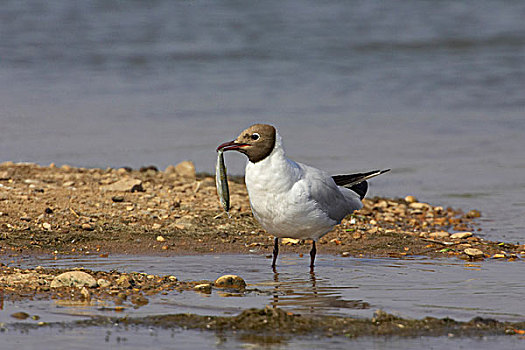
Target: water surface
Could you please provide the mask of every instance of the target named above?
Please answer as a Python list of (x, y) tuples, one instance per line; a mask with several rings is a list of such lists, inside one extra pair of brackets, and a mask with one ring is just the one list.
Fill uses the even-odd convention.
[[(192, 343), (208, 348), (226, 349), (261, 344), (272, 348), (295, 349), (320, 347), (336, 350), (349, 341), (341, 338), (283, 337), (241, 337), (236, 335), (178, 329), (164, 330), (145, 327), (129, 327), (116, 324), (111, 327), (69, 328), (55, 327), (48, 329), (32, 330), (27, 334), (10, 326), (14, 320), (8, 315), (18, 311), (40, 316), (40, 322), (70, 322), (95, 316), (136, 317), (159, 314), (193, 313), (203, 315), (235, 315), (250, 307), (262, 308), (268, 305), (280, 307), (301, 314), (350, 316), (371, 318), (375, 310), (380, 309), (406, 318), (447, 317), (465, 321), (478, 316), (505, 321), (524, 321), (525, 305), (522, 301), (525, 287), (519, 277), (523, 263), (489, 261), (473, 264), (453, 259), (449, 260), (421, 258), (403, 260), (389, 259), (356, 259), (320, 255), (314, 273), (310, 273), (307, 259), (284, 254), (278, 265), (277, 274), (272, 271), (269, 260), (259, 255), (220, 255), (156, 257), (111, 256), (107, 258), (93, 257), (62, 257), (56, 260), (50, 257), (19, 259), (16, 265), (70, 268), (83, 267), (99, 270), (135, 271), (163, 275), (175, 275), (181, 280), (213, 280), (223, 274), (234, 273), (243, 277), (249, 285), (246, 294), (230, 294), (214, 289), (211, 295), (189, 291), (149, 297), (149, 304), (137, 309), (129, 307), (122, 312), (111, 311), (111, 302), (98, 302), (91, 306), (69, 306), (61, 302), (45, 301), (4, 302), (4, 307), (0, 314), (0, 321), (7, 325), (8, 330), (1, 335), (8, 344), (24, 344), (25, 348), (36, 348), (38, 335), (46, 335), (46, 344), (57, 348), (73, 340), (81, 348), (96, 344), (139, 349), (147, 342), (166, 347), (175, 344), (181, 348), (189, 348)], [(514, 348), (517, 337), (504, 336), (471, 339), (439, 337), (407, 338), (360, 338), (350, 343), (374, 349), (383, 349), (388, 342), (388, 349), (414, 349), (448, 344), (453, 348), (476, 346), (482, 349), (490, 349), (497, 341), (501, 348)], [(37, 323), (29, 319), (25, 323)]]

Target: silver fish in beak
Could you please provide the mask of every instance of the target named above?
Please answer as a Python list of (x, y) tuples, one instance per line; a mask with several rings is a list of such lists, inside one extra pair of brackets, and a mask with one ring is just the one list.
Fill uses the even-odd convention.
[(216, 166), (216, 184), (218, 196), (223, 207), (227, 214), (231, 219), (231, 216), (229, 212), (230, 208), (230, 200), (226, 169), (223, 154), (224, 150), (220, 148), (217, 151), (218, 154)]

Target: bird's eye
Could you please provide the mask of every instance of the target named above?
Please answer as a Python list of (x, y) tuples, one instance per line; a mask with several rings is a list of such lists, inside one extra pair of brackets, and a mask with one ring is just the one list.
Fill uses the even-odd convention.
[(255, 141), (259, 139), (260, 137), (261, 136), (257, 133), (255, 133), (251, 135), (251, 139)]

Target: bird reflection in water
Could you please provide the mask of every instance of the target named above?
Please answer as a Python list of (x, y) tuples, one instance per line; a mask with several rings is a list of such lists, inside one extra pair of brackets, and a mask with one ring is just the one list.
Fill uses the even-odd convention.
[(369, 304), (361, 300), (347, 300), (341, 299), (340, 289), (358, 288), (356, 287), (340, 287), (324, 286), (323, 279), (318, 279), (314, 269), (310, 269), (308, 277), (303, 280), (294, 279), (292, 280), (283, 278), (287, 273), (280, 275), (276, 268), (273, 268), (273, 288), (271, 305), (275, 308), (280, 307), (290, 307), (304, 311), (308, 310), (308, 312), (313, 313), (320, 310), (331, 312), (335, 311), (338, 312), (342, 309), (365, 309), (369, 308)]

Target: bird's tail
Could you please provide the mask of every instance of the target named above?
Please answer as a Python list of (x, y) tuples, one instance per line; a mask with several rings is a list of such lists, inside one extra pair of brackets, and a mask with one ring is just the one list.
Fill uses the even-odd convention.
[(331, 176), (336, 184), (336, 185), (345, 187), (350, 188), (353, 186), (372, 178), (387, 172), (392, 169), (387, 169), (385, 170), (376, 170), (364, 173), (360, 173), (344, 175), (337, 175)]
[(374, 177), (390, 171), (390, 168), (385, 170), (376, 170), (364, 173), (360, 173), (344, 175), (336, 175), (332, 176), (333, 179), (337, 186), (342, 186), (351, 190), (358, 194), (361, 200), (365, 197), (368, 189), (368, 184), (366, 180), (370, 179)]

